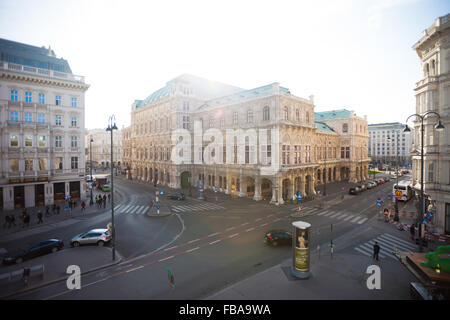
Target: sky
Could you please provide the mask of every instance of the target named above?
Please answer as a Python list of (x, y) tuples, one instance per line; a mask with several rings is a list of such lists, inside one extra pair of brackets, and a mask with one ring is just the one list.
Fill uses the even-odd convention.
[(57, 56), (68, 60), (74, 74), (85, 76), (85, 80), (90, 86), (85, 96), (85, 128), (107, 128), (109, 115), (115, 114), (118, 128), (130, 125), (131, 104), (137, 99), (144, 99), (172, 79), (182, 74), (187, 73), (239, 87), (249, 89), (276, 82), (290, 90), (294, 95), (308, 99), (310, 95), (314, 95), (315, 111), (342, 109), (353, 110), (359, 116), (367, 116), (368, 123), (397, 122), (405, 123), (407, 117), (415, 112), (414, 86), (422, 77), (419, 57), (412, 47), (421, 37), (423, 31), (434, 23), (435, 19), (450, 13), (450, 2), (438, 0), (341, 0), (337, 1), (237, 0), (220, 1), (208, 0), (121, 1), (117, 0), (0, 0), (0, 37), (36, 46), (50, 46)]

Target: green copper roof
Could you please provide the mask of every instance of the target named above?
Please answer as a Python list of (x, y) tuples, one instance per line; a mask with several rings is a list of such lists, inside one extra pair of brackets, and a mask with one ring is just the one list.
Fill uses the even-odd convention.
[(320, 122), (315, 122), (316, 129), (322, 131), (334, 132), (334, 130), (332, 128), (325, 124)]
[(346, 118), (351, 117), (352, 113), (350, 111), (343, 109), (339, 110), (336, 110), (321, 112), (314, 113), (315, 120), (322, 120), (340, 118)]
[(136, 106), (136, 107), (140, 107), (145, 105), (149, 103), (160, 99), (164, 97), (169, 95), (170, 88), (168, 87), (170, 86), (166, 86), (156, 91), (149, 96), (144, 100), (135, 100)]

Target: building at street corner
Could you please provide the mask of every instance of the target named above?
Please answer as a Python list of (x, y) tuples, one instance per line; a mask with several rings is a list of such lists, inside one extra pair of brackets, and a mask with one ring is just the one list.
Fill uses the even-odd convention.
[[(230, 193), (235, 192), (242, 197), (251, 197), (256, 200), (266, 199), (279, 204), (296, 198), (296, 193), (300, 192), (305, 196), (315, 194), (315, 187), (326, 182), (345, 180), (356, 182), (368, 178), (368, 132), (366, 119), (356, 116), (354, 112), (344, 109), (325, 112), (314, 112), (314, 103), (312, 95), (307, 99), (295, 96), (286, 88), (275, 83), (248, 90), (185, 74), (170, 81), (162, 88), (151, 94), (144, 100), (136, 100), (132, 105), (130, 127), (124, 130), (123, 138), (124, 164), (130, 171), (132, 178), (177, 188), (197, 187), (200, 179), (206, 189), (218, 188), (219, 192)], [(189, 131), (194, 142), (194, 121), (203, 133), (210, 128), (216, 128), (222, 133), (225, 141), (221, 154), (224, 161), (215, 164), (195, 163), (175, 164), (172, 158), (172, 151), (175, 145), (171, 138), (173, 130), (184, 129)], [(204, 138), (201, 150), (191, 149), (192, 161), (196, 155), (202, 158), (209, 142)], [(226, 129), (243, 129), (243, 134), (226, 141)], [(253, 129), (258, 132), (258, 141), (251, 141), (245, 133)], [(278, 142), (278, 148), (273, 148), (274, 142)]]
[(70, 196), (74, 199), (84, 198), (85, 192), (84, 174), (85, 170), (84, 120), (85, 106), (84, 95), (89, 86), (82, 77), (73, 74), (67, 61), (57, 57), (51, 49), (0, 39), (0, 183), (0, 210), (48, 205), (65, 201), (65, 196)]
[(405, 167), (409, 165), (411, 161), (411, 157), (410, 155), (412, 143), (411, 136), (411, 132), (403, 132), (405, 125), (397, 122), (393, 123), (368, 124), (369, 136), (369, 155), (373, 163), (382, 164), (387, 164), (393, 167)]
[[(438, 113), (445, 128), (442, 133), (433, 128), (438, 122), (437, 117), (432, 115), (427, 116), (424, 121), (424, 192), (426, 197), (425, 208), (427, 209), (430, 203), (434, 208), (434, 215), (430, 225), (441, 233), (450, 234), (450, 117), (449, 113), (450, 107), (450, 14), (437, 18), (433, 24), (423, 32), (421, 39), (413, 47), (421, 61), (422, 78), (415, 86), (416, 108), (415, 113), (423, 114), (431, 110)], [(420, 167), (421, 123), (417, 117), (414, 122), (414, 141), (412, 153), (413, 165), (413, 185), (417, 193), (420, 194)]]
[[(90, 139), (94, 140), (92, 141), (92, 158), (93, 168), (110, 168), (111, 158), (111, 134), (105, 129), (92, 129), (90, 130), (86, 130), (85, 136), (86, 156), (86, 168), (89, 168), (91, 159), (90, 152), (91, 147), (90, 143)], [(114, 139), (113, 156), (114, 166), (119, 172), (122, 164), (122, 158), (123, 154), (122, 147), (122, 130), (115, 130), (113, 138)]]

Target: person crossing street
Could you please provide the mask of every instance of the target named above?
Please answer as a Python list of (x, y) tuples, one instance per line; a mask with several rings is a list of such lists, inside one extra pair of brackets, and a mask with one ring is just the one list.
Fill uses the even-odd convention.
[(380, 246), (379, 246), (377, 241), (376, 240), (373, 248), (374, 252), (373, 255), (373, 259), (377, 259), (375, 260), (379, 261), (379, 256)]

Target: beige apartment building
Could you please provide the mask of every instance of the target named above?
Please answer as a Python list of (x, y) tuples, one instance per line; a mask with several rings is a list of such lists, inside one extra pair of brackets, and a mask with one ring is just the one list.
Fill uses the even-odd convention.
[[(366, 119), (356, 116), (354, 112), (346, 109), (315, 113), (313, 95), (306, 99), (294, 95), (287, 89), (275, 83), (253, 89), (247, 90), (185, 74), (172, 80), (144, 100), (136, 100), (132, 106), (130, 127), (123, 130), (123, 164), (130, 170), (132, 178), (160, 184), (175, 188), (197, 187), (200, 179), (206, 188), (217, 187), (219, 191), (228, 194), (234, 190), (240, 197), (251, 197), (256, 200), (266, 199), (278, 204), (295, 198), (298, 191), (305, 196), (315, 194), (315, 186), (328, 182), (346, 180), (356, 182), (368, 178), (368, 132)], [(194, 121), (198, 121), (204, 134), (210, 128), (218, 129), (223, 135), (224, 145), (221, 154), (223, 159), (215, 164), (195, 163), (175, 164), (171, 157), (174, 146), (171, 137), (174, 129), (185, 129), (190, 132), (194, 141)], [(201, 150), (190, 149), (193, 160), (196, 155), (202, 159), (209, 142), (204, 138)], [(244, 130), (227, 141), (226, 130)], [(257, 132), (257, 141), (252, 140), (248, 133), (250, 129)]]
[[(86, 159), (86, 168), (90, 167), (90, 160), (92, 160), (93, 168), (110, 168), (111, 158), (111, 133), (103, 129), (91, 129), (85, 131)], [(113, 148), (113, 161), (115, 167), (120, 168), (122, 164), (122, 158), (123, 154), (122, 145), (122, 130), (115, 130), (113, 138), (114, 147)], [(90, 154), (92, 148), (92, 157)], [(92, 138), (92, 143), (90, 142)]]
[(64, 202), (67, 197), (77, 200), (84, 198), (86, 185), (84, 181), (85, 163), (84, 129), (85, 93), (89, 86), (85, 82), (84, 77), (73, 74), (67, 61), (57, 57), (51, 48), (33, 46), (0, 38), (0, 190), (0, 211), (18, 208), (41, 206)]
[[(425, 210), (431, 202), (434, 209), (434, 215), (431, 225), (438, 232), (450, 234), (450, 117), (449, 113), (450, 109), (450, 14), (445, 16), (437, 18), (433, 24), (428, 29), (424, 30), (422, 37), (413, 47), (420, 59), (423, 77), (416, 85), (415, 89), (416, 105), (415, 113), (422, 115), (430, 111), (437, 112), (440, 116), (441, 121), (445, 128), (442, 133), (433, 128), (438, 122), (438, 118), (432, 114), (424, 118), (424, 193), (427, 198)], [(420, 175), (421, 159), (420, 155), (421, 143), (421, 123), (417, 117), (414, 123), (414, 142), (412, 150), (413, 168), (413, 186), (419, 195), (421, 179)]]

